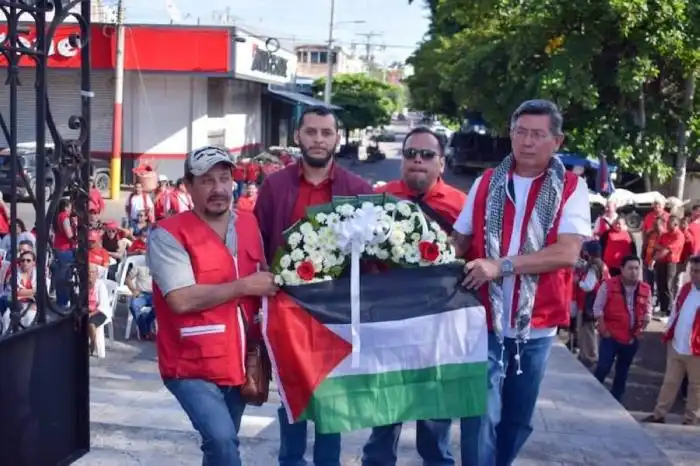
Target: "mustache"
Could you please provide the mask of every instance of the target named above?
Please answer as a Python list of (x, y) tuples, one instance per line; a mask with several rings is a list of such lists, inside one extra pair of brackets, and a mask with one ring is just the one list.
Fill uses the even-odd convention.
[(220, 194), (216, 194), (207, 198), (207, 201), (228, 201), (230, 198), (230, 196), (228, 196)]

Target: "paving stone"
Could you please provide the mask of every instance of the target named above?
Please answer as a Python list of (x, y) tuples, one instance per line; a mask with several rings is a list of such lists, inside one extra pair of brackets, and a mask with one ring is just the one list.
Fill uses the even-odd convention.
[[(643, 429), (565, 348), (555, 345), (533, 419), (534, 431), (514, 466), (628, 466), (699, 465), (700, 440), (697, 435), (676, 441), (671, 431)], [(93, 361), (91, 379), (92, 437), (93, 451), (76, 464), (88, 466), (131, 466), (191, 465), (200, 463), (199, 438), (174, 398), (163, 386), (158, 376), (153, 345), (133, 342), (109, 347), (107, 360)], [(271, 466), (275, 465), (279, 442), (279, 429), (277, 421), (278, 395), (271, 392), (270, 402), (260, 407), (250, 407), (246, 409), (241, 428), (241, 452), (245, 466)], [(421, 466), (422, 462), (415, 451), (415, 423), (406, 423), (399, 444), (399, 466)], [(359, 465), (362, 446), (369, 436), (369, 429), (343, 435), (343, 466)], [(459, 453), (459, 424), (454, 422), (451, 432), (453, 454)], [(308, 453), (312, 451), (313, 429), (308, 429)], [(657, 447), (657, 443), (670, 453), (668, 457)]]

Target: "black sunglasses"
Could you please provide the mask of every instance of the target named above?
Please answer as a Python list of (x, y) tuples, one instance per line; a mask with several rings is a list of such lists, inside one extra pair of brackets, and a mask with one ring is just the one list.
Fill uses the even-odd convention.
[(407, 148), (402, 151), (403, 158), (410, 160), (412, 160), (419, 156), (424, 160), (431, 160), (439, 154), (436, 151), (428, 149), (423, 149)]

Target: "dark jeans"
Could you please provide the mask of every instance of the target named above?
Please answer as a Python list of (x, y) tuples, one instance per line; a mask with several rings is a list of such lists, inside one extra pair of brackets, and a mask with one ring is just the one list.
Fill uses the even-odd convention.
[[(456, 463), (450, 451), (450, 435), (451, 419), (445, 420), (417, 420), (416, 445), (417, 450), (426, 465), (435, 466), (451, 466)], [(370, 438), (363, 448), (362, 466), (395, 466), (397, 459), (397, 449), (402, 427), (401, 423), (373, 428)]]
[[(502, 348), (496, 336), (490, 332), (488, 344), (488, 390), (487, 413), (481, 417), (461, 419), (461, 453), (463, 466), (510, 466), (529, 437), (532, 431), (531, 421), (554, 337), (535, 338), (520, 346), (520, 366), (523, 374), (517, 374), (516, 354), (518, 354), (515, 339), (506, 338)], [(503, 350), (503, 368), (499, 363)]]
[[(306, 451), (307, 437), (307, 427), (308, 423), (304, 421), (292, 424), (289, 423), (286, 412), (283, 407), (279, 407), (278, 414), (280, 426), (280, 446), (278, 458), (280, 466), (307, 466), (304, 457)], [(314, 466), (340, 466), (341, 438), (340, 434), (325, 434), (315, 433), (313, 457), (313, 462)]]
[(202, 439), (201, 449), (203, 453), (203, 466), (241, 466), (238, 433), (246, 403), (242, 400), (238, 387), (221, 387), (207, 381), (198, 379), (168, 379), (163, 381), (167, 388), (176, 398), (189, 418), (193, 426), (199, 433)]
[(651, 288), (652, 294), (654, 294), (655, 290), (655, 278), (654, 269), (649, 267), (645, 265), (643, 272), (643, 276), (644, 280)]
[(611, 390), (612, 395), (621, 403), (625, 391), (628, 374), (640, 342), (636, 338), (631, 344), (623, 344), (611, 338), (601, 338), (599, 346), (599, 358), (594, 375), (602, 384), (610, 372), (615, 362), (615, 374)]
[(663, 263), (657, 262), (654, 269), (656, 281), (659, 303), (661, 312), (666, 316), (670, 315), (670, 311), (671, 307), (673, 286), (676, 275), (677, 264), (669, 263)]
[[(155, 313), (152, 307), (152, 293), (147, 293), (143, 292), (131, 299), (130, 306), (130, 310), (139, 330), (139, 335), (142, 337), (146, 335), (152, 331), (155, 318)], [(143, 311), (143, 307), (150, 307), (147, 313)]]
[(54, 250), (54, 269), (52, 277), (52, 281), (54, 285), (56, 293), (56, 301), (59, 306), (67, 306), (71, 296), (71, 270), (72, 266), (75, 261), (75, 255), (73, 250), (63, 250), (65, 251)]

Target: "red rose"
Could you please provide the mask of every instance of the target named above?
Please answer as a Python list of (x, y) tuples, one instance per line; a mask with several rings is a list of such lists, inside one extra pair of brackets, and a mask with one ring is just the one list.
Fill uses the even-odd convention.
[(315, 269), (314, 264), (309, 260), (307, 260), (301, 263), (300, 263), (296, 270), (297, 274), (302, 280), (307, 281), (311, 281), (314, 277), (315, 273)]
[(420, 254), (422, 260), (429, 262), (433, 262), (438, 259), (440, 253), (439, 249), (437, 245), (431, 242), (427, 241), (421, 241), (418, 246)]

